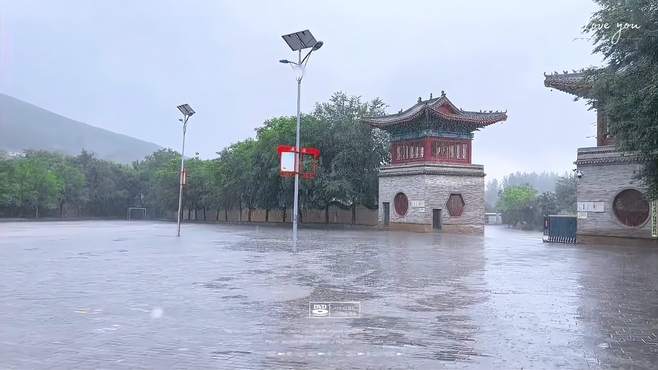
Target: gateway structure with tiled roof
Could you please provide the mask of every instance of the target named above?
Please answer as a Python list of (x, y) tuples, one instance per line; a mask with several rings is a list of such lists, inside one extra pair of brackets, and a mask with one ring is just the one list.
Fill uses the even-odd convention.
[(474, 131), (487, 126), (507, 119), (507, 112), (497, 111), (465, 111), (455, 106), (447, 97), (443, 91), (441, 96), (424, 101), (420, 99), (416, 105), (404, 111), (394, 114), (377, 117), (364, 117), (363, 121), (374, 127), (388, 131), (391, 136), (391, 158), (393, 164), (423, 161), (430, 162), (453, 163), (471, 163), (471, 142)]
[(441, 97), (424, 100), (420, 99), (413, 107), (398, 113), (384, 116), (363, 118), (363, 122), (390, 133), (390, 145), (391, 163), (382, 167), (379, 172), (379, 219), (381, 227), (417, 231), (484, 232), (484, 166), (471, 163), (471, 147), (473, 132), (484, 127), (508, 119), (505, 111), (465, 111), (454, 105), (442, 91)]
[(651, 217), (651, 207), (645, 185), (635, 176), (642, 168), (641, 160), (635, 153), (621, 152), (614, 145), (614, 139), (608, 131), (608, 117), (597, 102), (601, 97), (592, 94), (592, 83), (585, 70), (560, 73), (544, 74), (544, 86), (583, 98), (592, 99), (597, 112), (597, 147), (578, 148), (576, 159), (576, 188), (577, 214), (576, 241), (580, 243), (605, 243), (658, 246), (658, 241), (654, 234), (655, 217)]

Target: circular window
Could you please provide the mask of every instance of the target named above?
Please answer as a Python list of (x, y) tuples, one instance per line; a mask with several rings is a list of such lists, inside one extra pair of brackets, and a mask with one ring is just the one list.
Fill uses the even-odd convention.
[(625, 225), (634, 227), (642, 225), (649, 218), (649, 203), (644, 195), (639, 191), (632, 189), (628, 189), (619, 193), (615, 198), (613, 204), (613, 208), (616, 218)]
[(400, 192), (395, 195), (394, 200), (394, 204), (396, 212), (398, 215), (402, 216), (406, 215), (406, 214), (408, 210), (408, 201), (407, 196), (403, 193)]

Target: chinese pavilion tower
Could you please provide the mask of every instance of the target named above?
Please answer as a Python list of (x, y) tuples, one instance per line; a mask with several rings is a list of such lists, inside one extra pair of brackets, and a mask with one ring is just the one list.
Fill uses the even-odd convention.
[(406, 110), (395, 114), (377, 117), (367, 117), (362, 120), (373, 127), (387, 131), (390, 135), (390, 149), (391, 163), (381, 168), (379, 174), (379, 224), (387, 228), (427, 232), (438, 230), (465, 232), (484, 232), (484, 166), (471, 163), (473, 133), (481, 128), (507, 119), (506, 112), (490, 111), (486, 112), (465, 111), (455, 106), (443, 92), (440, 97), (423, 101), (419, 98), (417, 104)]

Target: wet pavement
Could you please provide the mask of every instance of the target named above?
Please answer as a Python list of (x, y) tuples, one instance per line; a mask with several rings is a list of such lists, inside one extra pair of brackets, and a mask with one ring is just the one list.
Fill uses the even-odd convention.
[[(658, 249), (626, 247), (589, 247), (542, 243), (540, 234), (489, 226), (484, 237), (361, 230), (300, 230), (300, 243), (292, 249), (289, 228), (227, 225), (184, 225), (182, 238), (175, 238), (175, 225), (164, 222), (35, 222), (0, 223), (0, 369), (82, 368), (133, 369), (193, 368), (238, 369), (264, 368), (335, 369), (540, 368), (586, 369), (591, 368), (652, 369), (658, 362)], [(360, 318), (309, 317), (309, 301), (360, 302)]]

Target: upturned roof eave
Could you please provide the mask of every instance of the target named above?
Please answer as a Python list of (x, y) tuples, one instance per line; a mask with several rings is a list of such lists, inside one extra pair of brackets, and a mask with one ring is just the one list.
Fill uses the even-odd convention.
[[(479, 128), (507, 120), (507, 114), (503, 112), (481, 113), (483, 112), (461, 112), (458, 114), (453, 115), (440, 112), (428, 107), (427, 112), (433, 117), (448, 121), (455, 122), (471, 126), (475, 128)], [(363, 121), (367, 123), (372, 127), (383, 129), (391, 128), (403, 125), (416, 121), (416, 119), (423, 114), (418, 114), (412, 117), (405, 117), (404, 119), (394, 120), (387, 122), (378, 122), (374, 120)], [(462, 116), (462, 114), (485, 115), (490, 116), (477, 119)]]
[[(458, 122), (469, 125), (475, 126), (474, 129), (487, 126), (507, 119), (506, 112), (491, 111), (487, 112), (480, 112), (464, 111), (457, 107), (448, 99), (443, 91), (440, 97), (424, 101), (420, 101), (409, 109), (395, 114), (377, 117), (365, 117), (361, 120), (373, 127), (384, 129), (407, 124), (416, 120), (423, 115), (429, 115), (433, 117), (454, 122)], [(446, 106), (456, 113), (452, 114), (442, 112), (435, 108)]]
[(545, 87), (558, 90), (582, 98), (592, 98), (591, 91), (592, 87), (591, 82), (587, 81), (584, 72), (564, 73), (559, 75), (557, 72), (553, 74), (548, 74), (544, 73), (544, 83)]

